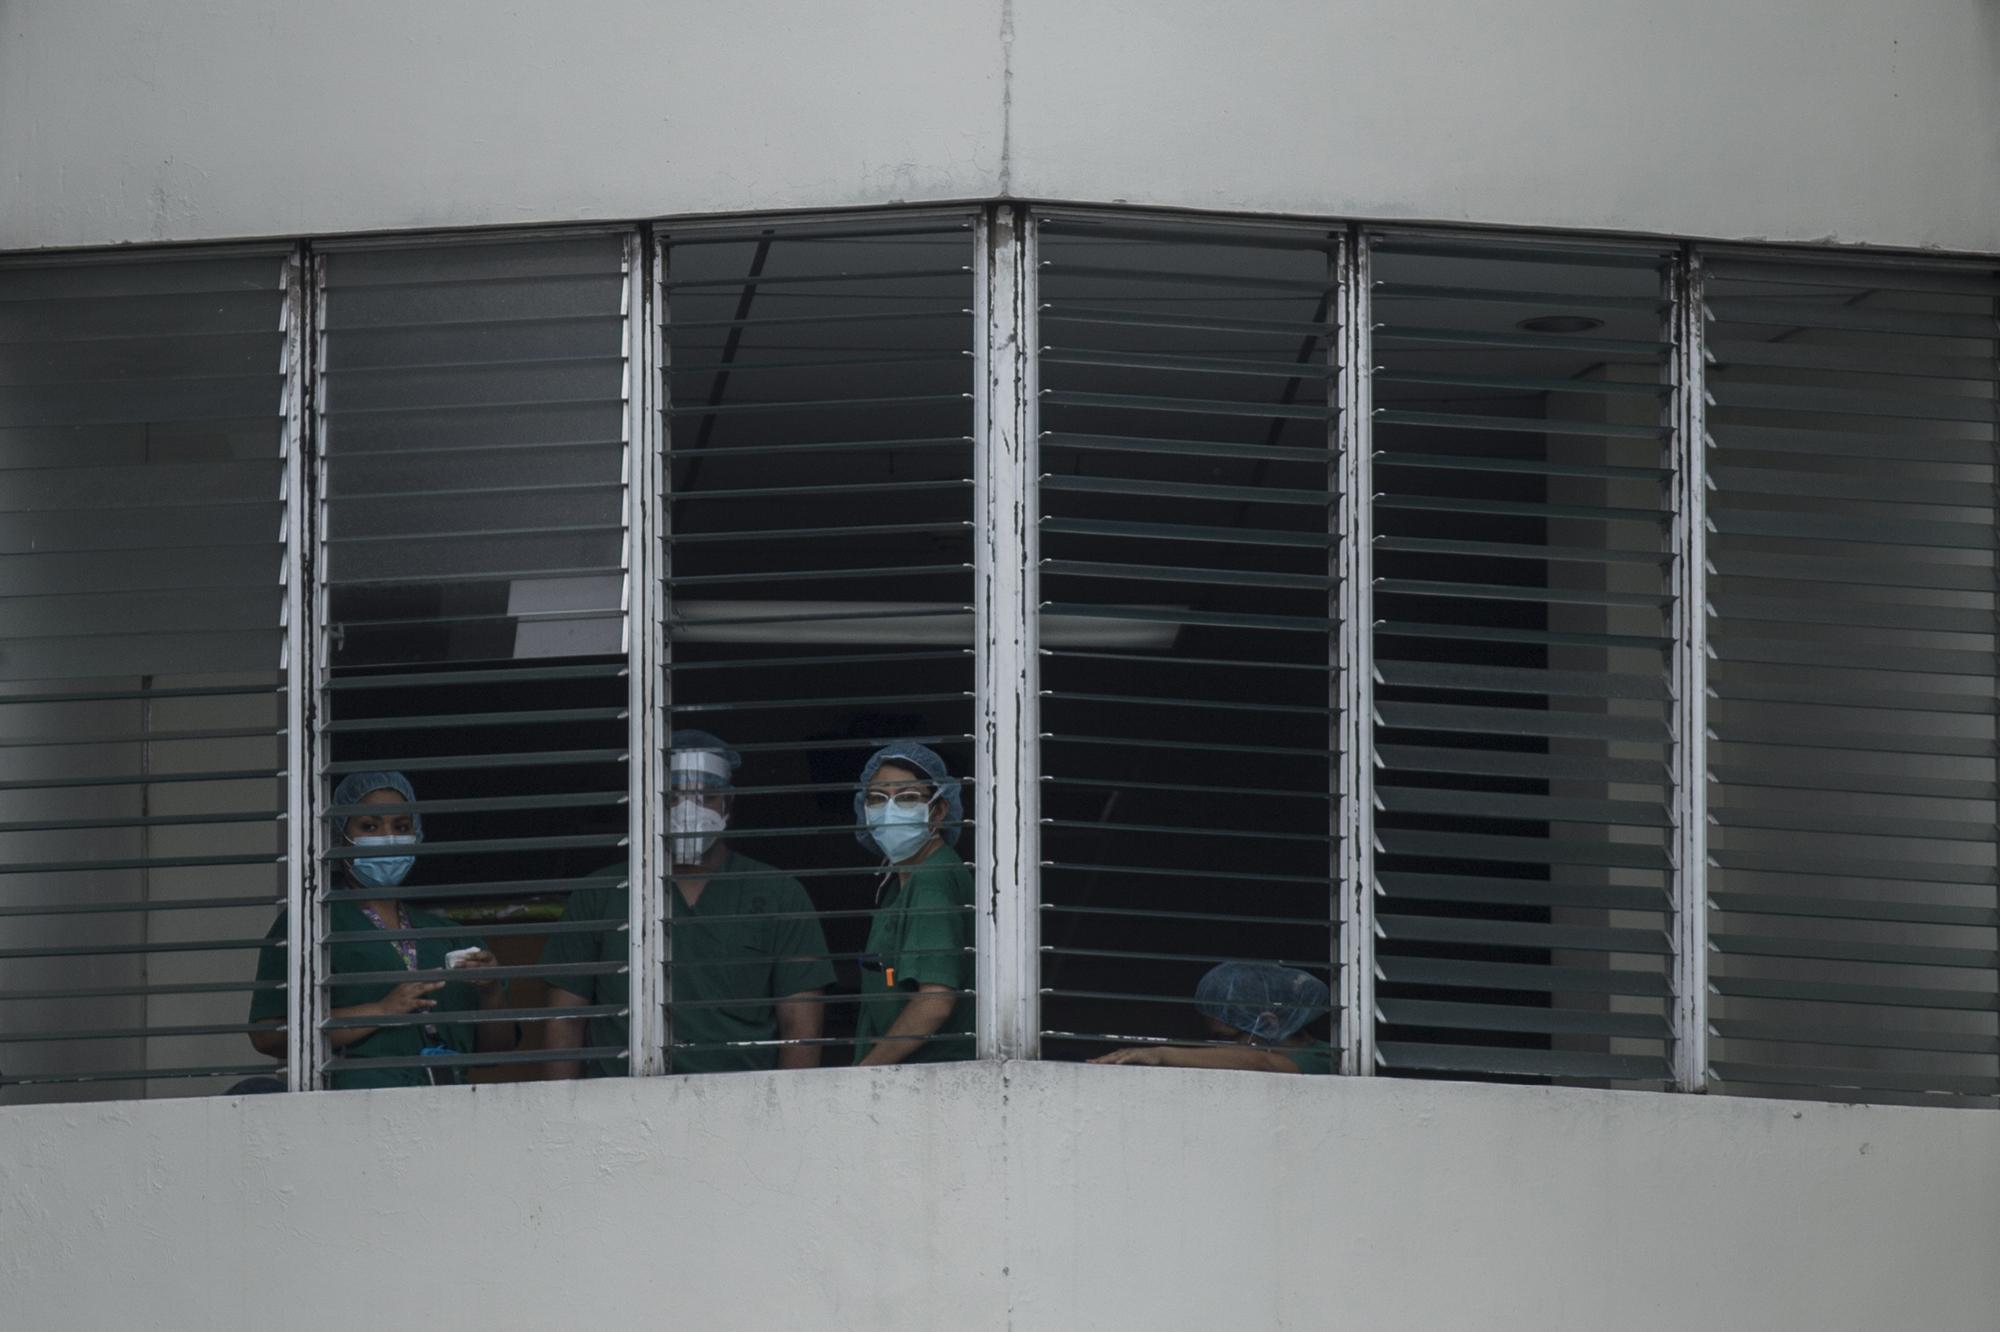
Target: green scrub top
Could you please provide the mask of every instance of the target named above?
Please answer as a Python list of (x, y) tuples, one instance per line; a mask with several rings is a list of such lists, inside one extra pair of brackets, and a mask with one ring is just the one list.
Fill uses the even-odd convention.
[(1269, 1048), (1296, 1063), (1299, 1074), (1316, 1075), (1331, 1075), (1334, 1065), (1334, 1051), (1332, 1046), (1326, 1042), (1314, 1040), (1303, 1046), (1276, 1046)]
[[(913, 868), (906, 883), (896, 880), (872, 919), (861, 976), (861, 992), (854, 1057), (857, 1063), (890, 1028), (920, 983), (942, 985), (958, 991), (970, 990), (973, 982), (972, 930), (973, 879), (967, 865), (949, 846), (941, 846), (930, 858)], [(934, 1062), (973, 1058), (974, 1003), (962, 994), (943, 1026), (902, 1062)]]
[[(728, 1043), (777, 1040), (775, 999), (830, 986), (835, 976), (814, 905), (800, 882), (770, 866), (733, 851), (691, 907), (675, 885), (672, 920), (673, 1073), (737, 1071), (776, 1068), (778, 1051), (773, 1046), (725, 1048)], [(623, 928), (596, 932), (551, 934), (541, 955), (543, 964), (629, 963), (628, 934)], [(569, 895), (564, 922), (602, 920), (624, 923), (629, 915), (629, 890), (624, 887), (583, 887)], [(629, 975), (620, 973), (547, 976), (547, 983), (594, 1004), (629, 1005)], [(623, 1047), (628, 1043), (629, 1017), (616, 1015), (589, 1019), (586, 1040), (589, 1045)], [(586, 1070), (589, 1076), (619, 1076), (627, 1070), (624, 1059), (593, 1060)], [(625, 879), (627, 867), (616, 864), (591, 876)]]
[[(330, 974), (404, 971), (406, 963), (393, 943), (383, 938), (329, 945)], [(334, 1052), (336, 1057), (362, 1059), (418, 1056), (428, 1042), (423, 1024), (379, 1027), (367, 1037)], [(334, 1070), (328, 1076), (333, 1090), (433, 1084), (432, 1069), (399, 1067), (376, 1070), (360, 1068)], [(286, 980), (286, 916), (281, 912), (265, 936), (278, 945), (260, 949), (257, 980)], [(485, 947), (480, 939), (469, 937), (423, 937), (415, 941), (419, 969), (443, 969), (447, 952), (466, 947)], [(381, 1000), (395, 987), (393, 982), (333, 985), (329, 1005), (340, 1009)], [(378, 929), (353, 901), (336, 898), (329, 907), (330, 929), (337, 934)], [(478, 1009), (478, 990), (469, 984), (452, 981), (430, 996), (437, 1001), (437, 1014)], [(286, 995), (280, 988), (254, 991), (248, 1018), (253, 1023), (286, 1016)], [(442, 1021), (435, 1024), (437, 1043), (463, 1054), (475, 1050), (472, 1025)], [(409, 928), (454, 928), (455, 922), (433, 914), (406, 908)], [(437, 1080), (457, 1082), (459, 1070), (440, 1069)]]

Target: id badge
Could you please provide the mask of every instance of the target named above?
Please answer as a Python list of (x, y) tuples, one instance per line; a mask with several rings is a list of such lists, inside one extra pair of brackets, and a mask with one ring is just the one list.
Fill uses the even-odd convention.
[[(432, 1067), (428, 1071), (432, 1085), (451, 1085), (457, 1082), (457, 1069)], [(420, 1057), (449, 1056), (461, 1053), (451, 1047), (433, 1044), (424, 1046), (419, 1051)]]

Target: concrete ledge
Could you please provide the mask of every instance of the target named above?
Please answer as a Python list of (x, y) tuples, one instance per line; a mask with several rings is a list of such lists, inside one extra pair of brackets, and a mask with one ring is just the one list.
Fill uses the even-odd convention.
[(715, 1328), (1425, 1328), (1990, 1329), (2000, 1290), (2000, 1114), (1454, 1084), (1041, 1064), (974, 1065), (30, 1107), (0, 1110), (0, 1287), (20, 1328), (564, 1327), (646, 1321)]

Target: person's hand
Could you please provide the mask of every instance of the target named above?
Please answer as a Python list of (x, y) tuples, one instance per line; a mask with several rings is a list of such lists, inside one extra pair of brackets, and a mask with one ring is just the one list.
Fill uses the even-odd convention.
[(376, 1002), (375, 1007), (381, 1016), (391, 1016), (435, 1009), (437, 1001), (427, 996), (444, 987), (444, 981), (413, 981), (397, 985), (385, 996)]
[[(499, 965), (496, 955), (489, 950), (481, 948), (464, 958), (454, 970), (469, 970), (495, 967)], [(496, 978), (481, 979), (468, 976), (465, 981), (487, 991), (501, 982)]]
[(1115, 1050), (1089, 1060), (1092, 1064), (1126, 1064), (1152, 1066), (1162, 1066), (1162, 1050), (1157, 1047), (1139, 1047)]

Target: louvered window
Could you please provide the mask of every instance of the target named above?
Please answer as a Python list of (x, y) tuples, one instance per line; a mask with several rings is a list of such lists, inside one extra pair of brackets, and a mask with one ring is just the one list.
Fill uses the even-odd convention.
[(1708, 259), (1705, 312), (1709, 358), (1709, 756), (1712, 1076), (1717, 1090), (1877, 1099), (1993, 1098), (2000, 1090), (1996, 946), (1995, 587), (1996, 302), (2000, 285), (1991, 269), (1718, 253)]
[[(6, 1101), (1040, 1056), (1979, 1106), (2000, 1102), (2000, 591), (2000, 275), (1990, 262), (1008, 205), (0, 262), (0, 1093)], [(1195, 1000), (1228, 963), (1288, 986), (1245, 1037)], [(892, 752), (871, 817), (863, 771)]]
[[(1040, 757), (1042, 1049), (1050, 1057), (1092, 1057), (1118, 1046), (1214, 1042), (1192, 1003), (1204, 976), (1223, 962), (1281, 965), (1336, 993), (1339, 732), (1336, 382), (1341, 240), (1324, 229), (1145, 224), (1057, 214), (1036, 221), (1038, 400)], [(1302, 1060), (1324, 1072), (1337, 1019), (1313, 1004), (1279, 1016), (1305, 1022)]]
[(1672, 1076), (1674, 716), (1671, 690), (1675, 617), (1670, 254), (1656, 249), (1380, 235), (1372, 243), (1373, 675), (1377, 1058), (1384, 1073), (1518, 1077), (1662, 1085)]
[(287, 506), (293, 438), (286, 374), (299, 345), (288, 324), (288, 251), (247, 251), (229, 255), (0, 265), (0, 1088), (6, 1101), (222, 1091), (243, 1076), (285, 1071), (251, 1047), (246, 1006), (258, 998), (286, 1011), (283, 958), (268, 979), (255, 976), (263, 930), (286, 900), (286, 567), (296, 516)]
[[(740, 228), (666, 229), (661, 255), (664, 439), (665, 712), (660, 959), (670, 1068), (682, 1072), (842, 1064), (870, 1055), (920, 1062), (973, 1057), (975, 819), (984, 797), (974, 791), (976, 259), (972, 216), (948, 215)], [(916, 744), (938, 758), (947, 782), (910, 770), (932, 794), (961, 793), (928, 805), (941, 846), (906, 877), (857, 825), (857, 784), (866, 763), (883, 746)], [(672, 812), (705, 753), (732, 790), (709, 800), (728, 820), (711, 845), (676, 836)], [(937, 1020), (909, 1041), (882, 1039), (901, 1017), (931, 1003)]]
[[(604, 927), (566, 910), (585, 888), (621, 893), (628, 882), (630, 739), (627, 603), (630, 355), (636, 237), (592, 234), (521, 242), (332, 250), (319, 256), (319, 440), (323, 460), (321, 754), (326, 819), (320, 899), (327, 1080), (334, 1087), (489, 1078), (497, 1066), (577, 1061), (623, 1070), (624, 1045), (548, 1050), (551, 989), (585, 1000), (560, 1011), (574, 1020), (616, 1016), (624, 956), (547, 962), (543, 948)], [(346, 832), (355, 818), (387, 837), (396, 818), (421, 820), (421, 841), (407, 848), (353, 843)], [(476, 946), (493, 954), (496, 968), (475, 973), (450, 966), (446, 955)], [(373, 780), (335, 800), (351, 776), (402, 773), (415, 803)], [(387, 864), (414, 855), (400, 882), (369, 882), (362, 860)], [(429, 986), (433, 1007), (398, 1010), (403, 986)]]

